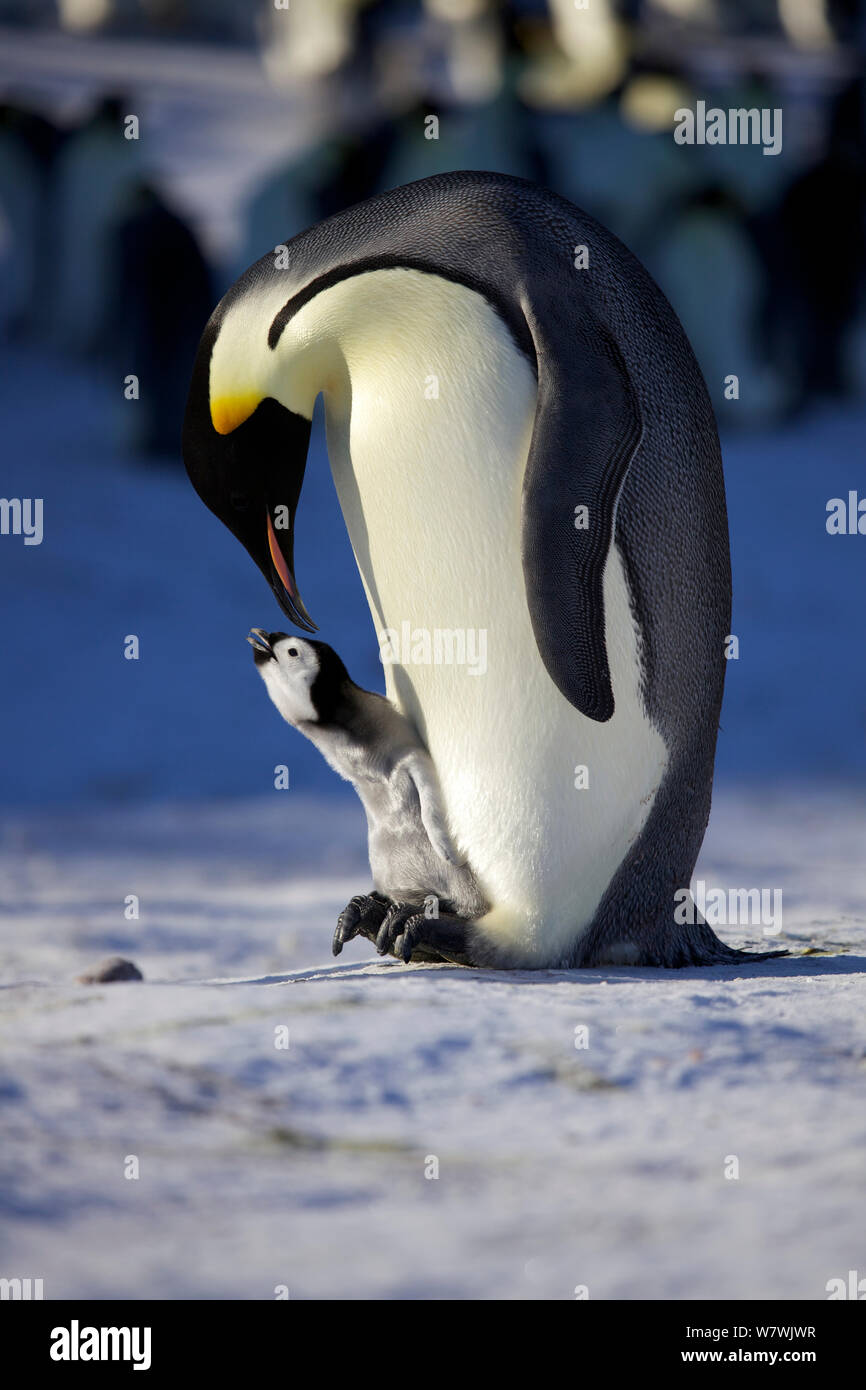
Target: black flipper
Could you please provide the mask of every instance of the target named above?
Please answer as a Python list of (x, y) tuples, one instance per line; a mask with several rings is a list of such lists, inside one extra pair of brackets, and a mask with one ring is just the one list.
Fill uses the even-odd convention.
[[(604, 569), (613, 538), (616, 504), (625, 475), (641, 438), (640, 414), (631, 384), (617, 347), (604, 329), (587, 315), (579, 324), (550, 324), (550, 304), (542, 321), (527, 312), (538, 364), (538, 400), (523, 489), (522, 555), (528, 605), (538, 649), (548, 673), (564, 696), (584, 715), (602, 723), (614, 714), (614, 702), (606, 645), (603, 588)], [(564, 358), (561, 340), (570, 329), (574, 349)], [(575, 509), (587, 508), (586, 528), (577, 528)]]

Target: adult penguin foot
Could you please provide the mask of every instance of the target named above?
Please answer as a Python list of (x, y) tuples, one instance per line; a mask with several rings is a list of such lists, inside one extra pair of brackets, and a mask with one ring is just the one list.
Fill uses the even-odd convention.
[(376, 948), (380, 955), (391, 954), (404, 962), (447, 962), (468, 966), (478, 965), (472, 950), (469, 933), (471, 922), (450, 913), (442, 911), (437, 917), (429, 917), (414, 904), (393, 903), (381, 924), (376, 940)]
[(332, 944), (332, 952), (335, 957), (339, 955), (347, 942), (361, 934), (375, 944), (381, 923), (392, 904), (390, 900), (377, 892), (373, 891), (369, 894), (361, 894), (353, 897), (339, 916)]

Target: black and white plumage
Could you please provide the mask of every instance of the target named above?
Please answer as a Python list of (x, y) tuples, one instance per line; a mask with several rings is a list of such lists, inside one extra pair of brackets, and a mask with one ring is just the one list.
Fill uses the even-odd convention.
[[(424, 179), (347, 209), (262, 257), (227, 292), (204, 331), (194, 369), (183, 438), (187, 471), (204, 501), (248, 549), (289, 619), (313, 632), (293, 570), (294, 529), (315, 401), (323, 396), (331, 468), (377, 634), (402, 627), (486, 632), (489, 656), (483, 677), (455, 665), (400, 660), (385, 667), (387, 696), (419, 731), (436, 767), (450, 826), (491, 906), (472, 929), (472, 964), (527, 968), (620, 964), (677, 966), (760, 960), (723, 944), (703, 919), (677, 920), (678, 893), (688, 889), (708, 819), (730, 623), (731, 581), (724, 485), (717, 432), (707, 391), (683, 330), (660, 290), (630, 252), (593, 218), (549, 191), (505, 175), (464, 171)], [(277, 508), (290, 524), (275, 530)]]
[(315, 745), (335, 771), (354, 786), (367, 816), (369, 857), (375, 892), (353, 899), (341, 917), (334, 940), (335, 955), (354, 935), (363, 934), (379, 943), (381, 953), (392, 949), (405, 959), (466, 959), (465, 936), (473, 919), (483, 916), (488, 907), (472, 870), (451, 840), (434, 765), (412, 725), (385, 697), (355, 685), (337, 653), (325, 643), (252, 628), (249, 638), (257, 668), (271, 699), (281, 716)]

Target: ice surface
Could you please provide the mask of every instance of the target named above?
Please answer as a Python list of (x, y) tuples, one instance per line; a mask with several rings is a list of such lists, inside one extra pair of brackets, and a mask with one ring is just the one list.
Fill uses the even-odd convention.
[[(865, 1122), (866, 802), (838, 792), (765, 796), (731, 790), (718, 797), (699, 872), (709, 886), (780, 886), (784, 892), (783, 944), (803, 954), (757, 966), (664, 972), (632, 969), (502, 974), (379, 962), (368, 943), (353, 942), (335, 964), (328, 952), (336, 912), (366, 880), (362, 813), (351, 801), (282, 799), (42, 815), (9, 814), (2, 823), (0, 949), (3, 1274), (45, 1279), (45, 1297), (270, 1298), (281, 1284), (296, 1298), (570, 1298), (584, 1284), (593, 1298), (824, 1298), (827, 1281), (862, 1268)], [(72, 982), (81, 969), (115, 952), (134, 959), (146, 982), (87, 987)], [(719, 929), (728, 941), (760, 945), (760, 926)], [(140, 919), (124, 920), (127, 895), (140, 897)], [(123, 1177), (127, 1156), (138, 1156), (140, 1178)], [(577, 1027), (589, 1028), (589, 1048), (575, 1049)], [(289, 1028), (289, 1050), (276, 1048), (276, 1029)], [(439, 1160), (439, 1179), (424, 1177), (432, 1156)], [(724, 1177), (733, 1155), (740, 1178)]]

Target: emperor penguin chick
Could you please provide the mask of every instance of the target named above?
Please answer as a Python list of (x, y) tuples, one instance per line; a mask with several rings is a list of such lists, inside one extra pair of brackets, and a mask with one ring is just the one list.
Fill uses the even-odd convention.
[(352, 783), (364, 807), (368, 824), (368, 847), (375, 892), (353, 898), (339, 917), (332, 948), (337, 956), (346, 942), (360, 934), (375, 942), (380, 954), (391, 953), (403, 960), (448, 961), (468, 965), (481, 964), (473, 947), (472, 922), (486, 913), (489, 906), (473, 872), (451, 841), (434, 764), (412, 724), (384, 697), (355, 685), (337, 653), (328, 644), (255, 628), (247, 639), (253, 647), (256, 667), (276, 708), (287, 722), (307, 737), (341, 777)]

